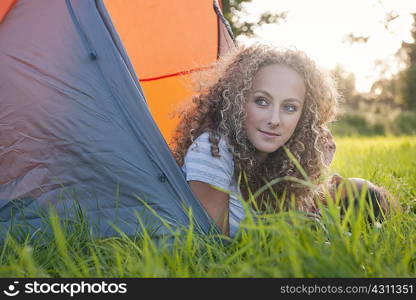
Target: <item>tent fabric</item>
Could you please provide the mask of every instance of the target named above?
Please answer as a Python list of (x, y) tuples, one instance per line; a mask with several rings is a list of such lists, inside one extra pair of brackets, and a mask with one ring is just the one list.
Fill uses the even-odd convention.
[(10, 10), (16, 2), (18, 0), (2, 0), (0, 3), (0, 24), (6, 15)]
[[(141, 80), (151, 79), (159, 76), (173, 74), (212, 63), (217, 57), (217, 21), (216, 14), (213, 8), (213, 1), (154, 0), (150, 1), (133, 1), (129, 5), (123, 0), (104, 0), (105, 6), (118, 33)], [(137, 37), (146, 43), (137, 43)], [(169, 56), (165, 54), (167, 47), (169, 51)], [(194, 30), (188, 30), (191, 25)], [(129, 9), (125, 10), (127, 5)]]
[[(43, 219), (38, 214), (52, 205), (61, 217), (68, 217), (68, 208), (80, 206), (95, 235), (101, 237), (117, 235), (116, 227), (128, 235), (141, 231), (141, 221), (145, 226), (154, 228), (156, 234), (169, 233), (168, 229), (151, 210), (155, 212), (174, 228), (189, 225), (188, 209), (192, 210), (193, 219), (199, 232), (208, 233), (215, 225), (192, 194), (164, 139), (149, 110), (133, 64), (129, 60), (130, 53), (126, 51), (106, 8), (109, 1), (77, 0), (19, 0), (7, 14), (0, 25), (0, 171), (0, 227), (2, 236), (12, 226), (23, 225), (33, 231), (43, 226)], [(148, 43), (145, 39), (136, 43)]]
[[(224, 20), (216, 2), (211, 0), (186, 1), (178, 0), (129, 1), (128, 5), (124, 0), (104, 0), (107, 10), (137, 74), (146, 97), (149, 108), (166, 141), (171, 142), (173, 130), (179, 121), (175, 114), (184, 106), (184, 100), (190, 101), (193, 93), (191, 88), (190, 73), (194, 71), (208, 67), (222, 54), (227, 52), (234, 44), (224, 24)], [(136, 41), (147, 41), (140, 44)], [(229, 40), (223, 40), (227, 36)]]

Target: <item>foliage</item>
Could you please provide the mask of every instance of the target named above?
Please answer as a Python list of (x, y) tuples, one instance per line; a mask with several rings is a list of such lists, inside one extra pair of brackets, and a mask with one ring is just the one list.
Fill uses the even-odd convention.
[(405, 74), (406, 78), (404, 91), (403, 94), (403, 98), (405, 105), (406, 103), (406, 108), (413, 110), (416, 110), (416, 64), (414, 64), (407, 69)]
[(222, 0), (222, 11), (224, 16), (230, 24), (232, 30), (235, 36), (244, 35), (249, 37), (254, 35), (254, 29), (264, 24), (278, 23), (285, 21), (287, 12), (281, 12), (277, 13), (265, 12), (260, 15), (259, 19), (254, 22), (244, 21), (244, 23), (241, 19), (241, 14), (244, 13), (244, 6), (253, 0)]
[(414, 136), (416, 133), (416, 111), (406, 111), (402, 113), (396, 118), (395, 125), (395, 130), (397, 134), (402, 134), (409, 135), (413, 134)]
[(408, 66), (405, 71), (404, 76), (405, 80), (404, 85), (402, 92), (403, 101), (408, 109), (416, 110), (416, 13), (412, 14), (414, 21), (412, 31), (411, 31), (413, 39), (413, 43), (403, 43), (402, 47), (404, 48), (407, 54), (408, 58)]
[[(406, 111), (411, 110), (416, 110), (416, 13), (412, 14), (414, 19), (413, 28), (410, 30), (413, 37), (413, 42), (409, 43), (402, 42), (402, 47), (396, 52), (397, 67), (402, 68), (404, 64), (408, 66), (396, 74), (392, 74), (392, 66), (381, 60), (376, 61), (375, 66), (375, 71), (378, 72), (379, 79), (373, 83), (372, 87), (369, 93), (359, 93), (355, 90), (354, 79), (353, 75), (338, 67), (332, 72), (338, 81), (340, 91), (344, 98), (342, 108), (345, 113), (340, 119), (340, 123), (333, 126), (336, 133), (344, 135), (350, 135), (359, 134), (363, 135), (386, 134), (412, 134), (416, 130), (412, 121), (413, 114)], [(366, 43), (373, 37), (367, 36), (362, 36), (351, 33), (345, 37), (344, 42), (352, 44), (362, 43)], [(385, 30), (391, 31), (390, 24), (400, 16), (396, 11), (386, 11), (385, 19), (383, 23)]]
[(365, 118), (365, 117), (359, 114), (346, 114), (339, 120), (331, 126), (331, 131), (334, 135), (343, 136), (370, 136), (385, 135), (385, 130), (383, 124), (378, 123), (374, 124), (370, 124)]
[(416, 112), (412, 111), (404, 111), (399, 113), (392, 118), (387, 118), (379, 117), (372, 120), (368, 117), (372, 115), (368, 113), (361, 113), (353, 111), (342, 115), (339, 120), (331, 125), (331, 131), (334, 135), (343, 136), (370, 136), (393, 135), (416, 135)]
[(146, 232), (136, 236), (124, 236), (102, 239), (93, 239), (82, 221), (75, 227), (59, 220), (52, 211), (47, 219), (52, 228), (49, 234), (38, 233), (19, 240), (9, 235), (0, 247), (0, 275), (4, 277), (295, 277), (415, 277), (416, 229), (416, 163), (413, 156), (416, 151), (416, 137), (386, 138), (335, 138), (338, 147), (332, 169), (345, 177), (363, 177), (387, 188), (401, 203), (402, 209), (381, 224), (370, 225), (366, 221), (364, 205), (357, 212), (353, 210), (342, 220), (336, 204), (324, 209), (322, 219), (312, 219), (296, 211), (276, 214), (265, 214), (255, 222), (250, 218), (244, 221), (239, 235), (233, 240), (211, 236), (199, 236), (191, 228), (176, 232), (170, 240), (155, 240)]

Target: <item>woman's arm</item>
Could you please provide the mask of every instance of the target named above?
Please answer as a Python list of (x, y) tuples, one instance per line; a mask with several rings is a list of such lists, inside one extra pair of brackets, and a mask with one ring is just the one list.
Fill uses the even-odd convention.
[(224, 234), (229, 235), (229, 196), (227, 193), (219, 191), (209, 184), (199, 181), (189, 181), (188, 183), (192, 191), (196, 197), (200, 202), (209, 215), (215, 222)]

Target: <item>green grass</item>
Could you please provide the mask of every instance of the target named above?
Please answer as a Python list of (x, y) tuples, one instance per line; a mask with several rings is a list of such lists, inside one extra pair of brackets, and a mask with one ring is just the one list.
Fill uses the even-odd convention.
[(357, 213), (351, 210), (344, 219), (340, 219), (338, 208), (333, 205), (324, 210), (321, 220), (314, 220), (294, 211), (265, 215), (256, 223), (249, 219), (243, 223), (241, 233), (235, 240), (220, 239), (214, 236), (204, 237), (195, 234), (192, 228), (176, 235), (170, 244), (162, 240), (154, 241), (146, 232), (141, 236), (112, 238), (93, 240), (83, 226), (70, 230), (65, 226), (61, 226), (55, 214), (51, 212), (49, 219), (53, 230), (49, 237), (34, 236), (17, 241), (9, 236), (0, 248), (0, 276), (15, 277), (416, 277), (416, 218), (415, 211), (416, 189), (416, 137), (392, 138), (378, 137), (373, 138), (336, 138), (337, 150), (332, 170), (346, 177), (363, 177), (385, 187), (399, 200), (402, 210), (381, 224), (371, 225), (365, 222), (363, 206)]

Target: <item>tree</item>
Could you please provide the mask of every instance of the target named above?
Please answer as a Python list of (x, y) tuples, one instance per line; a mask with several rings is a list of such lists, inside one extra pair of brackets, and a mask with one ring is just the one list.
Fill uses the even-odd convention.
[(405, 105), (408, 109), (416, 110), (416, 13), (412, 14), (414, 20), (413, 25), (411, 32), (413, 39), (413, 43), (407, 43), (403, 42), (402, 47), (405, 51), (407, 55), (407, 62), (408, 66), (404, 72), (404, 80), (402, 92), (402, 98)]
[[(396, 56), (397, 62), (400, 69), (405, 65), (405, 69), (396, 74), (391, 74), (391, 65), (385, 61), (379, 60), (375, 62), (375, 69), (379, 71), (379, 79), (373, 83), (369, 96), (373, 99), (383, 102), (389, 102), (393, 105), (402, 104), (407, 109), (411, 109), (416, 110), (416, 13), (412, 13), (414, 21), (411, 32), (414, 41), (410, 43), (402, 42), (402, 47), (397, 51)], [(400, 16), (395, 10), (386, 10), (384, 18), (381, 23), (385, 30), (394, 35), (398, 34), (391, 29), (391, 23)], [(357, 44), (366, 44), (372, 37), (350, 33), (344, 37), (344, 43)], [(379, 4), (383, 7), (383, 1), (379, 0)]]
[(232, 30), (235, 36), (244, 35), (249, 37), (254, 35), (254, 30), (255, 28), (264, 24), (278, 23), (282, 22), (286, 20), (287, 12), (281, 12), (277, 13), (265, 12), (261, 14), (259, 18), (256, 22), (252, 22), (242, 21), (241, 14), (244, 13), (244, 8), (245, 4), (249, 3), (253, 0), (222, 0), (222, 11), (224, 16), (230, 24)]

